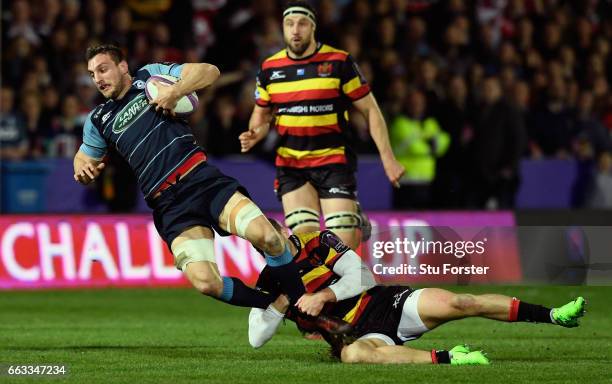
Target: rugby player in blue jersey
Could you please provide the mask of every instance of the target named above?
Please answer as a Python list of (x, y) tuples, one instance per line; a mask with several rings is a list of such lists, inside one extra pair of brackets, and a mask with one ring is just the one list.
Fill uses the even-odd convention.
[[(179, 98), (213, 84), (220, 74), (216, 66), (207, 63), (163, 64), (147, 64), (131, 76), (123, 53), (120, 48), (112, 45), (99, 45), (88, 48), (86, 55), (88, 70), (98, 90), (108, 100), (90, 111), (84, 126), (83, 143), (74, 159), (74, 179), (81, 184), (88, 184), (97, 178), (104, 168), (103, 159), (108, 148), (113, 147), (127, 161), (134, 172), (148, 205), (152, 208), (155, 226), (174, 256), (175, 264), (198, 291), (233, 305), (266, 308), (274, 298), (262, 292), (249, 288), (239, 279), (220, 275), (215, 260), (213, 241), (215, 231), (221, 235), (236, 234), (265, 252), (267, 265), (274, 271), (274, 278), (282, 285), (293, 301), (297, 301), (305, 291), (285, 238), (275, 230), (260, 210), (248, 197), (246, 190), (234, 179), (225, 175), (207, 162), (206, 154), (195, 142), (191, 129), (185, 120), (175, 118), (172, 112)], [(160, 88), (157, 97), (149, 102), (144, 91), (146, 79), (157, 74), (172, 75), (180, 79), (175, 85)]]

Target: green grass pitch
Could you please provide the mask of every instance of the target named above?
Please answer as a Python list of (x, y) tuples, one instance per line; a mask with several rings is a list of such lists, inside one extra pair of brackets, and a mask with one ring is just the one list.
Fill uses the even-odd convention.
[(60, 379), (49, 379), (0, 376), (0, 383), (49, 382), (94, 383), (284, 383), (494, 383), (612, 383), (612, 321), (610, 314), (612, 287), (541, 287), (449, 287), (452, 291), (495, 292), (516, 296), (526, 301), (554, 306), (562, 304), (581, 294), (588, 299), (587, 313), (579, 328), (569, 329), (548, 325), (519, 323), (510, 324), (478, 319), (469, 319), (445, 325), (409, 344), (418, 348), (449, 348), (460, 343), (484, 349), (492, 360), (492, 366), (458, 367), (447, 366), (343, 365), (329, 359), (325, 343), (301, 338), (292, 323), (287, 322), (275, 338), (260, 350), (250, 349), (247, 337), (247, 309), (235, 308), (201, 296), (188, 289), (116, 289), (65, 291), (0, 292), (0, 364), (30, 364), (63, 363), (69, 366), (70, 374)]

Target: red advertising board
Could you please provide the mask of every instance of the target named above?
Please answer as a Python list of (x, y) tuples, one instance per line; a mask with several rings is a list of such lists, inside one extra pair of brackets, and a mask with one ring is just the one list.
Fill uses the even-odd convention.
[[(120, 286), (179, 286), (188, 285), (180, 271), (174, 268), (172, 255), (157, 233), (149, 215), (75, 215), (71, 216), (0, 216), (0, 289), (58, 288)], [(378, 213), (370, 216), (376, 225), (374, 241), (389, 240), (389, 236), (404, 236), (411, 225), (428, 226), (442, 225), (449, 226), (465, 224), (477, 225), (501, 226), (507, 229), (512, 228), (513, 218), (509, 212), (498, 217), (484, 216), (491, 214), (466, 213), (453, 217), (454, 213), (433, 213), (422, 217), (399, 213)], [(249, 284), (255, 283), (259, 271), (264, 267), (264, 260), (246, 241), (235, 236), (225, 237), (216, 236), (215, 247), (219, 269), (222, 275), (239, 277)], [(471, 260), (489, 264), (496, 271), (483, 281), (520, 281), (521, 274), (515, 235), (511, 232), (497, 232), (496, 236), (501, 237), (481, 260)], [(373, 257), (371, 241), (364, 250), (364, 260), (372, 267), (378, 262), (388, 260), (389, 254), (382, 258)], [(410, 282), (439, 281), (425, 274), (409, 276)], [(400, 233), (393, 232), (396, 226), (403, 228)]]
[[(127, 215), (123, 216), (98, 215), (94, 216), (4, 216), (0, 218), (0, 288), (79, 287), (103, 286), (170, 285), (187, 285), (181, 272), (174, 267), (172, 256), (165, 244), (159, 237), (149, 215)], [(234, 237), (218, 238), (215, 244), (219, 263), (220, 273), (240, 276), (252, 283), (263, 266), (262, 257), (250, 247), (247, 241)]]

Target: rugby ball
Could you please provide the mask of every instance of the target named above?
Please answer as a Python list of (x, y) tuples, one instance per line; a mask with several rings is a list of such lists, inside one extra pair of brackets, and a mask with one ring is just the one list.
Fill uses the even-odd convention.
[[(156, 98), (158, 93), (158, 89), (157, 86), (169, 86), (174, 84), (180, 80), (172, 75), (152, 75), (145, 83), (145, 92), (148, 99), (150, 101)], [(192, 92), (191, 94), (181, 97), (177, 102), (174, 112), (178, 117), (185, 117), (194, 112), (198, 105), (198, 98), (195, 92)], [(155, 79), (157, 83), (153, 81)]]

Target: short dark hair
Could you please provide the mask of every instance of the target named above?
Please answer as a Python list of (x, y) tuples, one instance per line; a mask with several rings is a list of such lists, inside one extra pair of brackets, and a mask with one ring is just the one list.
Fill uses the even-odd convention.
[(94, 57), (99, 54), (108, 54), (116, 64), (120, 63), (120, 62), (125, 60), (125, 55), (121, 48), (115, 45), (111, 44), (99, 44), (93, 45), (88, 47), (86, 51), (86, 60), (89, 61)]
[(283, 9), (283, 13), (288, 9), (292, 7), (301, 7), (305, 8), (311, 12), (312, 12), (315, 17), (316, 20), (317, 18), (317, 13), (315, 9), (308, 1), (302, 0), (291, 0), (293, 1), (288, 1)]

